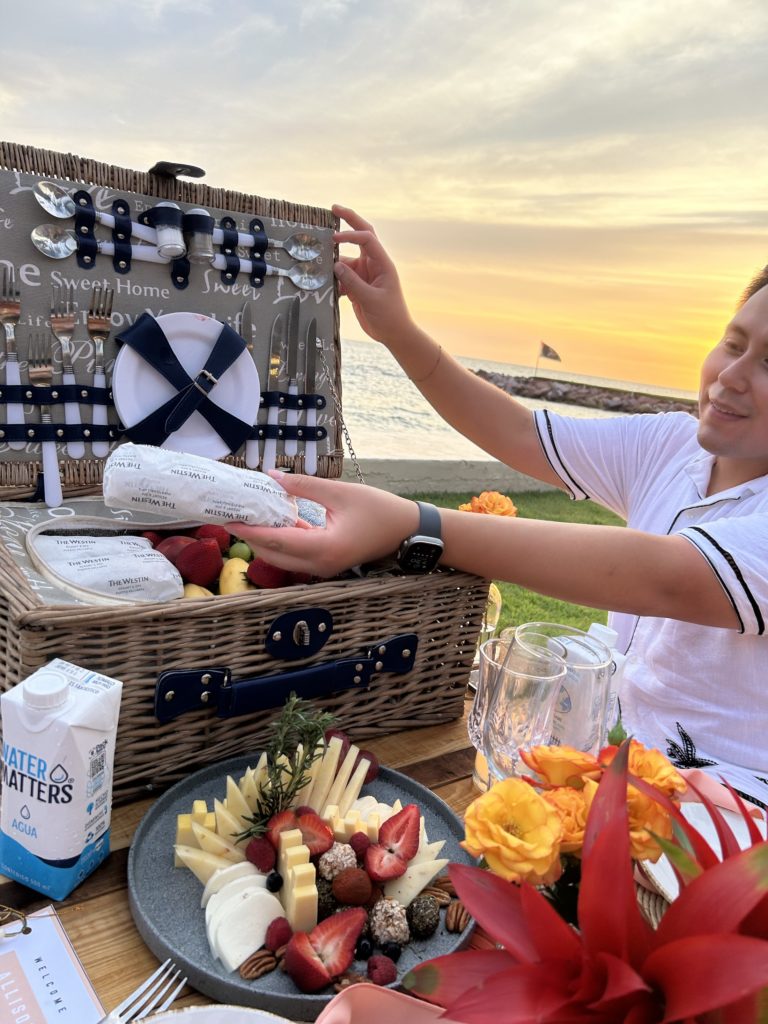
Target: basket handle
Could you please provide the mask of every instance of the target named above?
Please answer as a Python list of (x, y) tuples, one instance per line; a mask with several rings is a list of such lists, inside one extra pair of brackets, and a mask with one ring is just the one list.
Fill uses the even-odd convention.
[(228, 718), (281, 706), (291, 691), (306, 699), (313, 699), (349, 689), (366, 689), (374, 673), (405, 674), (413, 669), (418, 642), (417, 634), (403, 634), (372, 645), (361, 655), (287, 672), (233, 680), (229, 668), (206, 667), (201, 669), (164, 671), (159, 675), (155, 690), (155, 715), (159, 722), (167, 723), (188, 712), (215, 708), (218, 718)]

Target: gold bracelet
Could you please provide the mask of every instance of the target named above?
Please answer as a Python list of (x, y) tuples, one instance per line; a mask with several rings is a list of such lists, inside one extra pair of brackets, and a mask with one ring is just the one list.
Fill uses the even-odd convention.
[(433, 366), (425, 376), (417, 379), (409, 376), (409, 379), (414, 383), (419, 384), (424, 382), (432, 376), (440, 363), (443, 350), (441, 345), (439, 345), (438, 350), (437, 358)]

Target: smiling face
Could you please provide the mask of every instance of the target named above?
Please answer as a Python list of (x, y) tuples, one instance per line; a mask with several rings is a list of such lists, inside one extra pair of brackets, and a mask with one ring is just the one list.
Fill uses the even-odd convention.
[(703, 448), (717, 456), (710, 493), (721, 490), (768, 473), (768, 285), (750, 297), (738, 311), (725, 330), (723, 338), (705, 359), (701, 372), (698, 439)]

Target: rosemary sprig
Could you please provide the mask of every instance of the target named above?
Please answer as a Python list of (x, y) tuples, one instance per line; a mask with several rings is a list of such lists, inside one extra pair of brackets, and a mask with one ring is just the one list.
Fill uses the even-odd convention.
[(309, 781), (308, 773), (317, 756), (317, 748), (325, 733), (334, 723), (334, 717), (329, 713), (317, 710), (292, 692), (286, 701), (280, 716), (272, 726), (270, 738), (266, 747), (266, 761), (267, 779), (260, 789), (256, 807), (248, 828), (236, 838), (239, 842), (264, 833), (270, 819), (280, 811), (290, 807), (296, 795)]

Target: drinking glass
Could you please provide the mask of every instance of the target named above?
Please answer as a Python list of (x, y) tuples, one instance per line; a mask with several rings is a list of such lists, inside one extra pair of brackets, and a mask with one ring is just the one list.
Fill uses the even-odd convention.
[(565, 660), (567, 671), (560, 688), (552, 720), (552, 732), (547, 742), (558, 745), (567, 745), (584, 752), (596, 754), (604, 747), (612, 666), (612, 656), (608, 647), (596, 637), (576, 628), (548, 622), (530, 622), (502, 632), (500, 639), (511, 640), (522, 649), (539, 650), (543, 638)]
[(488, 776), (484, 783), (518, 774), (519, 747), (529, 747), (545, 742), (551, 732), (554, 704), (567, 669), (564, 661), (556, 652), (543, 648), (527, 650), (515, 643), (496, 638), (485, 642), (480, 649), (480, 673), (477, 691), (468, 722), (469, 737), (488, 763)]
[(492, 581), (489, 587), (488, 596), (471, 669), (468, 681), (469, 688), (476, 691), (479, 675), (479, 656), (480, 648), (485, 641), (493, 637), (500, 618), (502, 607), (502, 595), (497, 585)]

